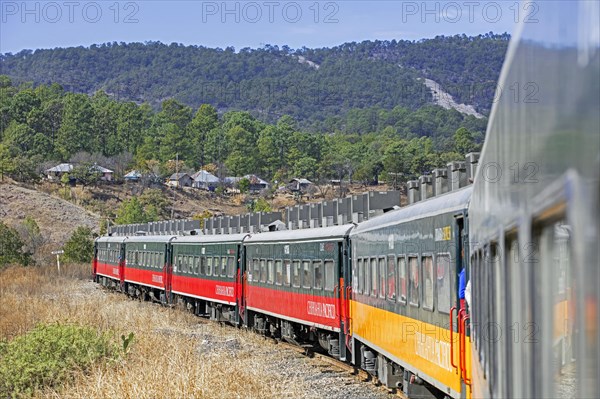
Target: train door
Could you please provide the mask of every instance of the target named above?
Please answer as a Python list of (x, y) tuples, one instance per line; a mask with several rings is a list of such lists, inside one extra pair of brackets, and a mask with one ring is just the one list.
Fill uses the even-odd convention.
[(94, 281), (96, 281), (97, 268), (98, 258), (98, 244), (96, 241), (94, 244), (93, 258), (92, 273), (93, 282)]
[(165, 260), (163, 270), (163, 282), (165, 293), (165, 297), (163, 301), (166, 303), (170, 303), (171, 301), (172, 276), (173, 266), (172, 261), (173, 263), (173, 246), (169, 243), (165, 245)]
[(347, 352), (350, 351), (350, 343), (349, 339), (350, 333), (350, 302), (352, 286), (351, 265), (351, 261), (349, 239), (347, 238), (339, 244), (340, 284), (339, 294), (340, 308), (340, 338), (339, 342), (340, 352), (340, 360), (345, 361), (347, 358)]
[(119, 276), (120, 284), (122, 289), (124, 290), (125, 286), (125, 245), (126, 244), (123, 243), (119, 244), (119, 256), (118, 260)]
[(246, 280), (245, 266), (245, 250), (244, 246), (240, 244), (237, 249), (237, 267), (235, 287), (235, 296), (236, 300), (237, 310), (236, 322), (239, 324), (244, 322), (245, 300), (245, 294), (244, 296)]
[[(470, 365), (470, 334), (469, 327), (470, 311), (465, 296), (465, 289), (470, 277), (470, 273), (469, 264), (467, 260), (469, 255), (468, 228), (465, 213), (461, 213), (455, 216), (454, 234), (456, 266), (455, 272), (456, 280), (455, 286), (457, 302), (450, 312), (451, 324), (453, 328), (453, 341), (451, 346), (453, 358), (452, 365), (457, 369), (460, 376), (461, 386), (461, 398), (470, 397), (471, 374)], [(454, 330), (459, 333), (457, 336), (458, 340), (454, 338)]]

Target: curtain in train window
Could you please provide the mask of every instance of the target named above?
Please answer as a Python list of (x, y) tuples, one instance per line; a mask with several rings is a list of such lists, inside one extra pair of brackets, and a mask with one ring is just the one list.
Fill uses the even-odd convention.
[(227, 275), (227, 268), (228, 258), (226, 257), (222, 257), (221, 260), (221, 274), (220, 272), (221, 277), (226, 277)]
[(410, 297), (409, 298), (410, 304), (418, 306), (419, 304), (420, 281), (419, 277), (418, 262), (418, 257), (409, 257), (409, 293)]
[(267, 270), (266, 261), (265, 259), (261, 259), (260, 262), (260, 282), (265, 283), (267, 279)]
[(201, 256), (199, 260), (200, 261), (199, 272), (200, 275), (206, 275), (206, 258), (203, 256)]
[(323, 284), (323, 279), (322, 262), (320, 261), (313, 261), (314, 279), (314, 288), (317, 289), (321, 289)]
[(269, 284), (273, 284), (275, 279), (275, 277), (274, 264), (272, 259), (268, 259), (270, 260), (267, 260), (267, 268), (268, 274), (267, 281)]
[(358, 286), (356, 291), (359, 293), (363, 293), (364, 285), (364, 271), (363, 260), (364, 259), (360, 258), (357, 261), (357, 268), (358, 272), (357, 275), (355, 275), (354, 279), (358, 281), (357, 282)]
[(235, 274), (236, 264), (235, 258), (230, 256), (230, 257), (227, 258), (227, 275), (228, 277), (233, 278)]
[(253, 267), (251, 276), (250, 281), (259, 281), (260, 279), (260, 267), (259, 260), (257, 259), (253, 259)]
[(387, 262), (387, 277), (386, 284), (388, 299), (392, 300), (396, 300), (396, 268), (395, 255), (389, 255)]
[(211, 257), (207, 257), (207, 270), (206, 275), (208, 276), (212, 276), (213, 266), (213, 258)]
[(290, 260), (285, 260), (284, 262), (285, 266), (284, 275), (284, 282), (285, 286), (290, 286), (291, 282), (291, 264)]
[(329, 291), (333, 291), (335, 283), (335, 276), (334, 261), (332, 260), (327, 260), (324, 262), (325, 276), (325, 290)]
[(379, 281), (378, 287), (379, 291), (379, 297), (381, 298), (385, 298), (385, 289), (387, 277), (386, 268), (386, 259), (382, 257), (378, 259), (378, 269), (379, 275), (378, 273)]
[(433, 260), (431, 256), (425, 256), (422, 258), (424, 287), (423, 294), (423, 307), (430, 310), (433, 309), (434, 289), (434, 285)]
[(282, 285), (283, 277), (283, 265), (282, 260), (278, 259), (276, 260), (275, 261), (275, 281), (276, 285)]
[(371, 258), (370, 261), (371, 283), (371, 296), (377, 296), (377, 281), (378, 283), (377, 274), (377, 258)]
[(408, 284), (407, 279), (406, 262), (406, 258), (403, 256), (398, 257), (398, 263), (399, 285), (399, 301), (402, 303), (406, 303), (408, 295)]
[(436, 274), (437, 296), (437, 310), (448, 314), (451, 306), (450, 271), (450, 256), (445, 254), (443, 255), (438, 254), (436, 257)]
[(292, 277), (292, 285), (295, 287), (300, 287), (301, 278), (300, 269), (300, 261), (294, 260), (292, 263), (293, 274)]
[(311, 288), (313, 283), (312, 281), (311, 262), (309, 261), (303, 261), (302, 264), (303, 271), (303, 275), (302, 286), (305, 288)]

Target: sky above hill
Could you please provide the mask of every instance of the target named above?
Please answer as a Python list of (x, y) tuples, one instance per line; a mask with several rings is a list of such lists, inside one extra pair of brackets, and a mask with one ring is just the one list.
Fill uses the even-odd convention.
[(415, 40), (443, 35), (512, 32), (516, 22), (523, 19), (535, 24), (543, 14), (543, 3), (522, 4), (516, 1), (323, 1), (125, 1), (0, 1), (0, 53), (15, 53), (25, 49), (67, 47), (109, 42), (133, 42), (156, 41), (213, 47), (258, 48), (266, 44), (287, 45), (293, 48), (308, 47), (330, 47), (347, 42), (369, 40)]

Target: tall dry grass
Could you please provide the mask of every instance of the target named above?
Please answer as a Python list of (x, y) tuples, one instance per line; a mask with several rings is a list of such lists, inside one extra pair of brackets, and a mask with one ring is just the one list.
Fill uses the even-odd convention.
[[(81, 278), (89, 275), (89, 265), (67, 265), (59, 276), (55, 268), (13, 267), (0, 272), (0, 339), (11, 339), (30, 330), (38, 323), (69, 322), (94, 327), (103, 332), (110, 332), (119, 343), (121, 334), (136, 334), (129, 353), (116, 362), (97, 364), (85, 373), (74, 371), (73, 378), (58, 390), (46, 390), (35, 393), (37, 397), (67, 398), (247, 398), (303, 397), (305, 390), (304, 382), (300, 378), (293, 382), (270, 364), (260, 352), (264, 346), (265, 340), (252, 333), (205, 322), (186, 312), (131, 300), (120, 294), (107, 292)], [(268, 353), (271, 362), (288, 355), (272, 351)]]

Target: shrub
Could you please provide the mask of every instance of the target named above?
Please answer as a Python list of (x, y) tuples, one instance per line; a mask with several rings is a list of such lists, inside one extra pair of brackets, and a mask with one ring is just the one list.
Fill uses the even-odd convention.
[(0, 221), (0, 268), (11, 263), (16, 263), (26, 265), (30, 262), (30, 254), (23, 250), (24, 243), (19, 236), (17, 231)]
[(65, 258), (69, 261), (84, 263), (88, 263), (91, 262), (93, 255), (93, 241), (92, 230), (88, 227), (78, 226), (64, 246)]
[(58, 324), (39, 325), (31, 331), (7, 343), (0, 344), (0, 397), (15, 397), (33, 394), (37, 390), (46, 387), (56, 387), (70, 378), (73, 372), (79, 370), (85, 371), (94, 363), (103, 359), (116, 359), (119, 355), (119, 348), (107, 333), (100, 333), (92, 328), (69, 324)]

